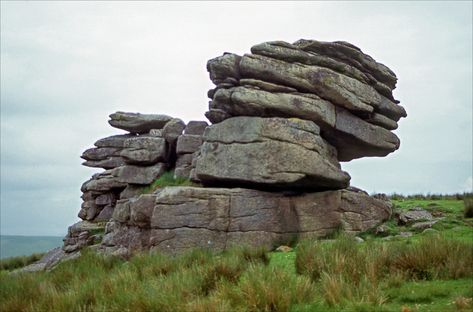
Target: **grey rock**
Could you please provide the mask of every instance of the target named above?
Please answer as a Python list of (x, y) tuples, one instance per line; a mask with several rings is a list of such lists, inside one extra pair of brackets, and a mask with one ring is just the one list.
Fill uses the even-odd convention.
[(357, 237), (354, 237), (355, 242), (359, 243), (363, 243), (364, 241), (364, 239), (360, 237), (356, 236)]
[(373, 60), (370, 56), (365, 54), (358, 48), (345, 42), (325, 42), (313, 40), (306, 40), (302, 39), (295, 42), (294, 45), (303, 50), (329, 56), (340, 61), (351, 65), (359, 69), (360, 71), (369, 73), (379, 81), (394, 89), (397, 81), (396, 75), (386, 66)]
[(340, 73), (356, 79), (360, 81), (368, 84), (374, 87), (378, 92), (395, 101), (392, 94), (392, 88), (376, 80), (372, 75), (367, 72), (364, 72), (353, 66), (344, 62), (313, 51), (309, 52), (305, 51), (294, 45), (284, 42), (277, 41), (273, 42), (267, 42), (253, 46), (251, 49), (252, 53), (261, 55), (277, 59), (288, 62), (296, 62), (308, 65), (314, 65), (328, 68)]
[(176, 167), (174, 171), (174, 178), (181, 178), (190, 179), (191, 173), (191, 172), (193, 168), (191, 165), (186, 166)]
[(437, 220), (432, 220), (434, 221), (417, 222), (411, 225), (412, 229), (419, 230), (424, 230), (430, 228), (436, 223), (437, 223)]
[(168, 143), (172, 144), (176, 143), (177, 138), (180, 136), (186, 127), (185, 123), (180, 119), (176, 118), (174, 118), (165, 125), (162, 131), (162, 134), (164, 138)]
[(106, 193), (100, 195), (95, 198), (95, 204), (100, 206), (113, 205), (115, 204), (116, 200), (116, 195), (113, 193)]
[(369, 156), (385, 156), (399, 148), (400, 144), (399, 138), (391, 132), (381, 127), (369, 123), (355, 116), (346, 110), (336, 107), (336, 122), (335, 129), (327, 128), (324, 137), (331, 144), (337, 148), (338, 152), (338, 159), (341, 161), (349, 161), (357, 158)]
[(364, 120), (372, 124), (377, 125), (389, 130), (394, 130), (398, 128), (398, 125), (396, 121), (392, 120), (385, 116), (377, 113), (373, 113), (369, 118)]
[(114, 208), (114, 206), (110, 205), (106, 205), (95, 218), (94, 221), (97, 222), (106, 222), (110, 220), (113, 214)]
[(259, 89), (270, 92), (281, 92), (290, 93), (297, 92), (297, 89), (290, 87), (273, 83), (268, 82), (256, 79), (250, 79), (244, 78), (246, 79), (240, 79), (240, 85), (245, 86), (253, 87), (254, 88)]
[(205, 121), (189, 121), (184, 131), (184, 134), (195, 135), (203, 135), (205, 129), (208, 125), (209, 124)]
[(302, 119), (311, 120), (322, 126), (334, 127), (336, 122), (335, 107), (333, 104), (316, 96), (308, 97), (301, 94), (276, 93), (244, 87), (237, 87), (230, 89), (221, 89), (217, 91), (210, 105), (210, 109), (219, 109), (227, 112), (229, 116), (247, 116), (270, 117), (298, 117)]
[(225, 111), (221, 109), (217, 109), (213, 108), (211, 109), (205, 113), (206, 118), (212, 123), (217, 123), (222, 121), (226, 119), (231, 117), (231, 115)]
[(210, 74), (210, 78), (216, 85), (223, 82), (226, 79), (230, 77), (239, 80), (240, 76), (239, 69), (239, 65), (241, 57), (235, 54), (227, 53), (223, 55), (212, 59), (207, 62), (207, 70)]
[(121, 148), (105, 147), (101, 147), (99, 148), (92, 148), (85, 150), (81, 156), (81, 158), (82, 158), (86, 160), (90, 160), (94, 161), (107, 159), (108, 158), (112, 156), (119, 156), (120, 154)]
[(140, 185), (132, 184), (128, 184), (126, 188), (120, 193), (120, 199), (126, 199), (142, 194), (147, 187), (146, 185)]
[(125, 160), (121, 157), (120, 157), (113, 156), (108, 158), (101, 160), (94, 161), (90, 160), (83, 162), (82, 165), (89, 167), (94, 167), (106, 169), (112, 169), (121, 166), (125, 164)]
[(195, 172), (198, 179), (205, 185), (225, 184), (237, 186), (267, 187), (276, 188), (310, 189), (314, 190), (347, 188), (350, 179), (349, 175), (341, 170), (337, 158), (336, 150), (322, 139), (319, 135), (319, 127), (312, 122), (296, 119), (245, 117), (234, 117), (215, 125), (209, 126), (204, 133), (204, 143), (196, 160)]
[(163, 129), (151, 129), (148, 134), (149, 135), (155, 137), (163, 137)]
[(128, 184), (136, 184), (145, 185), (150, 184), (160, 176), (164, 172), (166, 168), (166, 164), (161, 163), (157, 163), (156, 165), (144, 167), (141, 166), (127, 165), (121, 167), (115, 168), (113, 174), (115, 178), (121, 183)]
[(431, 228), (427, 228), (423, 230), (422, 233), (428, 235), (434, 235), (439, 233), (439, 231)]
[(120, 156), (124, 158), (126, 163), (130, 164), (143, 165), (150, 165), (167, 160), (168, 152), (167, 145), (165, 139), (160, 137), (156, 137), (145, 135), (137, 136), (133, 138), (127, 139), (124, 144), (125, 148), (121, 151)]
[(61, 247), (57, 247), (49, 251), (38, 261), (34, 263), (19, 269), (12, 272), (12, 274), (25, 273), (37, 272), (44, 271), (49, 271), (53, 269), (56, 265), (62, 262), (75, 259), (80, 256), (80, 252), (74, 253), (72, 254), (68, 254), (63, 251)]
[(117, 201), (112, 217), (114, 221), (119, 221), (117, 222), (125, 223), (129, 220), (130, 216), (130, 200), (126, 199), (121, 199)]
[[(218, 90), (210, 104), (210, 111), (207, 115), (210, 121), (217, 123), (234, 116), (288, 117), (296, 117), (307, 120), (312, 120), (322, 127), (325, 133), (323, 137), (339, 150), (339, 160), (346, 161), (366, 156), (384, 156), (398, 149), (400, 142), (396, 135), (381, 127), (371, 124), (352, 114), (346, 110), (335, 106), (329, 102), (314, 95), (300, 94), (274, 93), (241, 87), (230, 89)], [(226, 114), (217, 114), (218, 118), (214, 119), (211, 113), (217, 111)]]
[(196, 152), (200, 147), (202, 144), (202, 136), (198, 135), (182, 134), (184, 135), (179, 136), (179, 137), (177, 141), (176, 152), (178, 155), (183, 154), (187, 154)]
[(425, 221), (429, 221), (433, 219), (431, 213), (421, 208), (417, 207), (408, 211), (400, 213), (398, 217), (398, 222), (401, 224), (411, 224), (416, 222)]
[(119, 111), (110, 115), (111, 120), (109, 120), (109, 124), (114, 127), (128, 131), (131, 133), (139, 133), (137, 134), (148, 133), (152, 129), (162, 129), (165, 125), (168, 122), (173, 118), (167, 115), (149, 114), (145, 114), (125, 112)]
[[(350, 229), (358, 228), (358, 224), (349, 225), (350, 220), (345, 218), (346, 208), (354, 203), (361, 206), (351, 210), (354, 214), (359, 213), (361, 231), (367, 230), (373, 223), (373, 218), (377, 218), (376, 225), (389, 218), (391, 207), (384, 202), (361, 193), (345, 194), (350, 192), (345, 190), (310, 193), (288, 196), (282, 194), (245, 189), (231, 188), (166, 187), (155, 193), (141, 196), (127, 201), (118, 201), (112, 220), (107, 225), (106, 234), (102, 243), (102, 249), (113, 251), (125, 247), (128, 254), (142, 250), (154, 250), (169, 253), (175, 253), (192, 248), (209, 248), (215, 250), (223, 250), (235, 244), (248, 244), (254, 246), (265, 246), (269, 248), (287, 243), (295, 238), (314, 238), (324, 236), (343, 225), (348, 225)], [(371, 216), (366, 213), (366, 209), (378, 212)]]
[(89, 180), (84, 183), (81, 188), (81, 192), (87, 192), (89, 191), (102, 193), (109, 192), (115, 189), (123, 189), (127, 186), (126, 183), (119, 181), (117, 177), (113, 174), (119, 167), (118, 168), (107, 170), (102, 173), (95, 175)]
[(129, 138), (135, 137), (135, 135), (129, 134), (124, 134), (122, 135), (116, 135), (100, 139), (94, 143), (95, 146), (103, 148), (107, 147), (112, 148), (123, 148), (124, 146), (125, 141)]
[(399, 110), (399, 118), (406, 114), (400, 106), (381, 95), (371, 86), (327, 68), (296, 63), (290, 63), (258, 55), (244, 55), (240, 63), (240, 71), (245, 78), (253, 78), (289, 86), (303, 92), (313, 93), (331, 102), (336, 105), (343, 107), (353, 112), (363, 113), (369, 113), (373, 112), (381, 107), (386, 108), (390, 105), (393, 110)]
[(193, 159), (196, 154), (197, 153), (192, 153), (194, 154), (184, 154), (178, 155), (176, 162), (174, 173), (174, 177), (186, 178), (190, 178), (190, 174), (191, 170), (195, 167), (192, 164)]

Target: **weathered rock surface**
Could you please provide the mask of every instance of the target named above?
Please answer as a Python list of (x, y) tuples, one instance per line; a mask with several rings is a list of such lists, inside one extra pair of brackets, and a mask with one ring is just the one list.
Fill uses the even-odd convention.
[(419, 207), (417, 207), (408, 211), (402, 212), (398, 215), (398, 222), (401, 224), (411, 224), (416, 222), (427, 221), (431, 221), (433, 218), (432, 214), (426, 210), (423, 209)]
[(162, 163), (157, 163), (156, 165), (150, 166), (145, 167), (141, 166), (128, 165), (119, 167), (114, 169), (112, 174), (116, 179), (119, 183), (123, 183), (126, 187), (127, 184), (137, 184), (144, 185), (151, 184), (155, 180), (163, 173), (165, 173), (166, 165)]
[(176, 153), (179, 154), (187, 154), (196, 152), (200, 147), (202, 144), (202, 136), (200, 135), (196, 135), (184, 134), (179, 137), (177, 141)]
[(302, 194), (293, 196), (284, 196), (283, 194), (236, 188), (232, 189), (218, 188), (168, 187), (151, 194), (143, 195), (128, 201), (119, 201), (111, 221), (107, 225), (106, 233), (102, 243), (102, 248), (110, 252), (124, 247), (130, 253), (145, 249), (152, 249), (170, 253), (180, 252), (185, 249), (198, 247), (222, 250), (233, 244), (246, 244), (258, 246), (276, 247), (292, 240), (296, 237), (318, 237), (326, 235), (341, 227), (352, 233), (366, 230), (377, 225), (390, 216), (392, 206), (387, 202), (376, 199), (367, 195), (344, 190)]
[(120, 156), (124, 158), (125, 162), (129, 164), (142, 165), (150, 165), (154, 164), (158, 162), (163, 162), (167, 160), (168, 154), (168, 146), (165, 139), (160, 137), (148, 136), (143, 135), (127, 139), (124, 143), (125, 148), (120, 152)]
[(125, 130), (131, 133), (139, 133), (137, 134), (148, 133), (152, 129), (161, 129), (173, 118), (166, 115), (150, 114), (146, 114), (123, 112), (117, 112), (110, 115), (111, 120), (109, 120), (109, 124), (113, 127)]
[(104, 225), (100, 223), (94, 223), (86, 221), (80, 221), (69, 227), (68, 233), (64, 239), (63, 251), (67, 253), (76, 252), (84, 247), (96, 244), (100, 242), (102, 238), (104, 230)]
[(209, 124), (205, 121), (190, 121), (186, 126), (184, 132), (184, 134), (195, 135), (203, 135), (205, 129), (208, 125)]
[(100, 139), (95, 142), (94, 145), (100, 148), (108, 147), (111, 148), (123, 148), (126, 140), (130, 138), (136, 137), (136, 135), (130, 134), (125, 134), (121, 135), (115, 135)]
[(325, 142), (319, 135), (319, 128), (314, 122), (297, 119), (246, 117), (234, 117), (215, 125), (209, 126), (204, 134), (204, 143), (196, 162), (195, 174), (202, 183), (212, 185), (245, 185), (255, 187), (271, 187), (275, 189), (336, 189), (348, 187), (350, 176), (341, 170), (337, 158), (336, 150)]
[(185, 123), (180, 119), (178, 118), (174, 118), (165, 125), (162, 131), (162, 135), (163, 137), (168, 143), (173, 144), (175, 143), (177, 139), (182, 133), (186, 127)]
[(290, 94), (284, 93), (273, 93), (261, 90), (242, 87), (237, 87), (229, 89), (219, 89), (210, 105), (210, 113), (214, 110), (224, 111), (227, 115), (221, 120), (220, 116), (215, 120), (208, 116), (212, 122), (220, 122), (232, 116), (295, 117), (316, 122), (322, 129), (322, 135), (331, 144), (336, 147), (339, 153), (339, 161), (347, 161), (366, 156), (384, 156), (399, 148), (400, 143), (398, 137), (384, 128), (372, 124), (333, 104), (314, 95), (295, 93)]
[(394, 89), (397, 81), (397, 77), (389, 68), (382, 64), (377, 62), (368, 55), (364, 54), (359, 48), (349, 43), (340, 41), (336, 42), (323, 42), (315, 40), (306, 40), (302, 39), (295, 42), (294, 45), (305, 51), (313, 52), (328, 56), (353, 66), (364, 72), (370, 73), (379, 81)]
[[(300, 40), (293, 44), (280, 41), (267, 42), (253, 46), (251, 50), (253, 54), (247, 54), (239, 58), (232, 54), (230, 63), (228, 54), (208, 61), (208, 69), (212, 81), (217, 85), (209, 94), (211, 100), (206, 117), (213, 123), (219, 123), (226, 119), (237, 116), (282, 117), (288, 118), (295, 117), (316, 122), (322, 129), (321, 136), (337, 148), (340, 162), (367, 156), (385, 156), (399, 148), (399, 139), (390, 131), (398, 128), (397, 120), (407, 115), (404, 109), (392, 95), (397, 79), (393, 72), (364, 53), (358, 48), (345, 42), (321, 42), (313, 40)], [(223, 83), (226, 73), (233, 81)]]

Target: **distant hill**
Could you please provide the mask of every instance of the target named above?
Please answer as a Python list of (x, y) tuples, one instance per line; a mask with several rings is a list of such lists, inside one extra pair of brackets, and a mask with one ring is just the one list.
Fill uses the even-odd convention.
[(0, 258), (5, 258), (18, 256), (29, 255), (33, 253), (38, 253), (45, 252), (49, 250), (62, 245), (62, 237), (50, 236), (16, 236), (2, 235), (0, 238)]

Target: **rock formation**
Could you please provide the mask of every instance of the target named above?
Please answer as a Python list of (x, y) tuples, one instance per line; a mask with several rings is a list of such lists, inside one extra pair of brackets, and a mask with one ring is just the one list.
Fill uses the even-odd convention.
[[(222, 250), (233, 244), (263, 245), (270, 247), (304, 237), (314, 238), (324, 236), (339, 228), (353, 234), (375, 227), (391, 215), (391, 204), (381, 196), (372, 197), (360, 190), (349, 186), (350, 176), (342, 170), (339, 162), (367, 156), (384, 156), (399, 148), (400, 141), (392, 131), (397, 128), (399, 119), (407, 114), (392, 93), (398, 79), (389, 68), (377, 62), (353, 45), (345, 42), (321, 42), (313, 40), (300, 40), (292, 44), (278, 41), (259, 44), (251, 48), (252, 53), (241, 56), (228, 53), (208, 61), (207, 68), (216, 87), (207, 93), (211, 99), (206, 116), (212, 124), (202, 121), (191, 121), (186, 125), (182, 120), (165, 115), (118, 112), (110, 115), (110, 126), (129, 132), (97, 140), (94, 147), (83, 152), (84, 165), (106, 169), (81, 185), (83, 203), (79, 215), (82, 221), (70, 227), (62, 251), (68, 256), (87, 246), (93, 245), (104, 252), (126, 256), (138, 251), (151, 250), (174, 253), (194, 247)], [(175, 178), (194, 181), (194, 186), (175, 186), (153, 189), (149, 186), (164, 173), (172, 170)]]

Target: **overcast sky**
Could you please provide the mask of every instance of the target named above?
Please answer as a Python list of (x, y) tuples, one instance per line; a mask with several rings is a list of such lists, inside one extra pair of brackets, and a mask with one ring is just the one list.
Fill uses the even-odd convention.
[(1, 234), (38, 235), (65, 235), (68, 226), (76, 221), (80, 207), (80, 185), (99, 170), (81, 166), (80, 153), (100, 138), (121, 132), (107, 125), (108, 114), (118, 110), (148, 113), (162, 113), (188, 120), (203, 120), (208, 104), (206, 93), (212, 86), (206, 71), (206, 61), (225, 52), (247, 53), (252, 45), (271, 40), (295, 41), (300, 38), (330, 41), (345, 40), (358, 46), (365, 52), (392, 69), (399, 78), (395, 96), (407, 110), (408, 117), (402, 120), (396, 134), (401, 138), (401, 149), (385, 158), (366, 158), (341, 164), (352, 177), (352, 184), (370, 192), (427, 193), (452, 193), (472, 190), (472, 2), (283, 2), (99, 2), (1, 2)]

